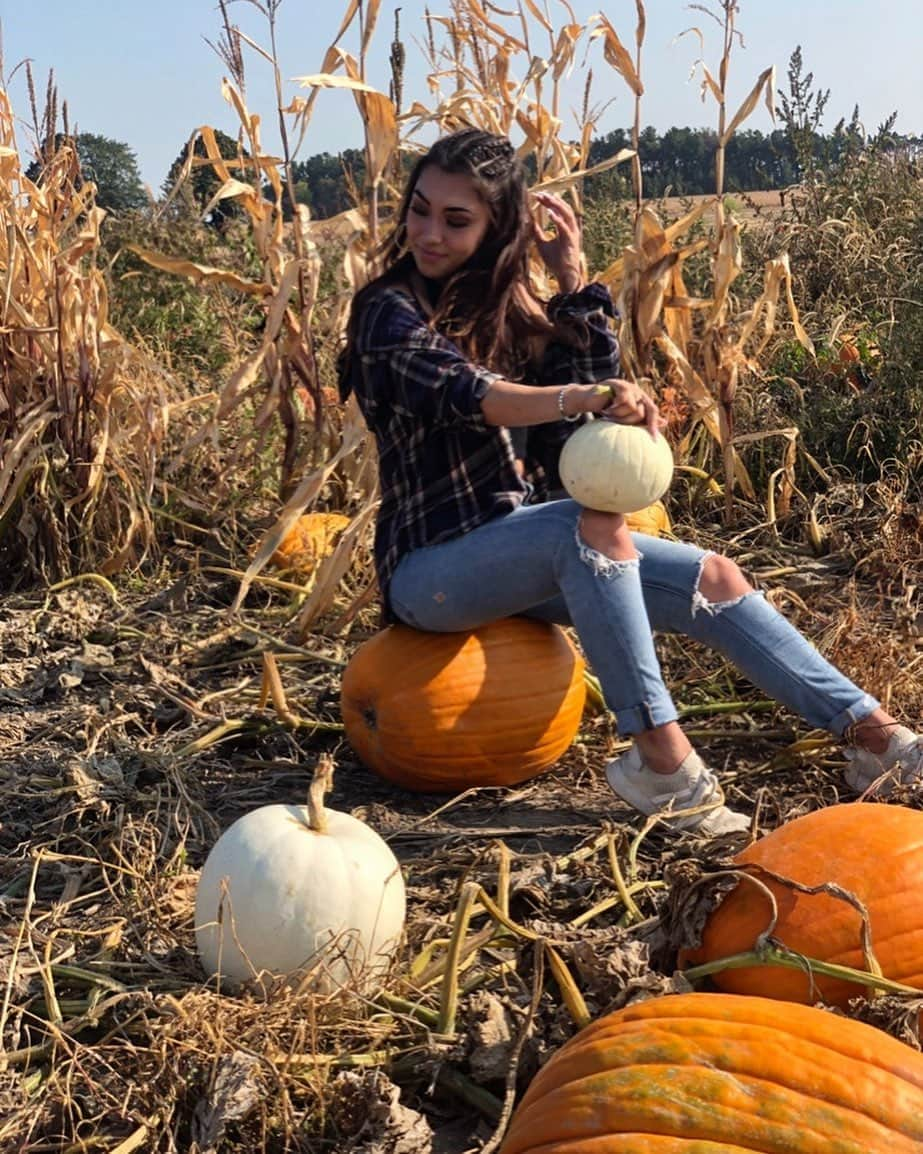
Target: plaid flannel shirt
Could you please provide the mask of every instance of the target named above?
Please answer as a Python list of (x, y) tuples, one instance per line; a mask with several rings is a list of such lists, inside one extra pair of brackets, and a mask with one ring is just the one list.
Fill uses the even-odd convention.
[[(516, 451), (544, 474), (549, 487), (555, 483), (559, 450), (577, 424), (560, 421), (518, 430), (515, 452), (509, 429), (486, 424), (480, 400), (500, 375), (472, 364), (453, 343), (432, 328), (416, 300), (396, 288), (383, 288), (366, 306), (359, 320), (350, 382), (378, 449), (381, 499), (375, 534), (375, 560), (386, 620), (394, 620), (388, 604), (389, 581), (406, 552), (456, 537), (495, 517), (505, 515), (530, 498), (534, 487), (520, 477), (515, 467)], [(579, 345), (550, 341), (538, 372), (523, 382), (558, 387), (571, 383), (589, 383), (619, 374), (619, 348), (607, 320), (614, 314), (608, 290), (593, 283), (577, 293), (556, 295), (547, 306), (550, 319), (575, 330)]]

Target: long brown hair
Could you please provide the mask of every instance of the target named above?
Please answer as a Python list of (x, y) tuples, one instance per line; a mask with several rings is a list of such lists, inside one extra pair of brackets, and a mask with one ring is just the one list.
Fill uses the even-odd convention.
[(468, 127), (439, 139), (416, 163), (409, 176), (394, 224), (378, 255), (384, 270), (353, 297), (345, 345), (338, 364), (340, 396), (344, 401), (352, 390), (350, 368), (359, 319), (366, 301), (384, 286), (411, 280), (416, 264), (405, 246), (406, 221), (415, 186), (423, 170), (431, 165), (446, 173), (469, 175), (489, 210), (489, 224), (484, 239), (473, 257), (449, 278), (439, 294), (430, 323), (450, 339), (474, 362), (515, 378), (524, 372), (533, 340), (557, 332), (531, 288), (529, 273), (529, 249), (533, 234), (525, 173), (508, 138)]

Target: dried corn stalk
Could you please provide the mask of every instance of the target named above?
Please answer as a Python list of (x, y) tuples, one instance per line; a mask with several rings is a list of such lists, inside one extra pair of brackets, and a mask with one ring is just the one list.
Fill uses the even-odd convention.
[[(774, 330), (780, 286), (786, 285), (786, 302), (797, 339), (813, 354), (813, 345), (801, 324), (792, 294), (787, 256), (767, 264), (765, 290), (757, 302), (736, 312), (731, 289), (742, 269), (738, 221), (726, 211), (723, 198), (724, 154), (729, 139), (754, 111), (762, 96), (773, 116), (774, 69), (764, 70), (736, 112), (727, 119), (726, 90), (738, 6), (734, 0), (720, 0), (724, 42), (717, 80), (703, 63), (703, 95), (710, 94), (718, 104), (718, 148), (716, 156), (716, 192), (713, 204), (713, 226), (710, 239), (679, 247), (676, 243), (703, 214), (705, 202), (669, 228), (663, 228), (651, 207), (643, 206), (639, 167), (634, 170), (637, 208), (633, 242), (622, 257), (601, 275), (619, 298), (622, 321), (621, 332), (625, 365), (637, 378), (681, 387), (696, 419), (702, 422), (721, 447), (725, 480), (726, 513), (730, 516), (735, 481), (752, 498), (755, 492), (735, 446), (744, 442), (735, 436), (734, 403), (741, 374), (759, 369), (759, 356)], [(604, 16), (593, 34), (604, 36), (605, 57), (627, 83), (636, 101), (635, 133), (641, 97), (640, 53), (645, 23), (643, 3), (637, 0), (636, 57), (634, 62)], [(707, 299), (690, 299), (683, 282), (682, 264), (706, 246), (710, 254), (711, 292)], [(789, 496), (793, 452), (787, 449), (783, 471)], [(658, 375), (655, 352), (665, 366)], [(747, 442), (773, 434), (748, 435)]]
[[(95, 205), (95, 185), (82, 179), (75, 144), (65, 133), (54, 153), (43, 155), (41, 172), (34, 183), (25, 176), (15, 135), (13, 114), (6, 90), (0, 89), (0, 428), (0, 546), (11, 571), (54, 578), (89, 568), (110, 574), (142, 559), (154, 536), (149, 507), (160, 447), (167, 429), (168, 407), (157, 377), (108, 322), (107, 286), (95, 262), (104, 212)], [(47, 138), (57, 138), (52, 123)]]
[[(633, 47), (604, 14), (579, 24), (566, 4), (566, 21), (556, 28), (547, 9), (528, 0), (507, 9), (470, 0), (450, 0), (447, 14), (426, 14), (429, 99), (400, 112), (394, 100), (402, 77), (393, 78), (390, 96), (368, 84), (366, 67), (380, 4), (352, 1), (318, 71), (298, 81), (311, 92), (278, 109), (302, 139), (308, 128), (319, 93), (332, 87), (351, 90), (364, 123), (367, 185), (354, 208), (332, 221), (310, 222), (304, 210), (295, 218), (298, 243), (294, 257), (282, 242), (279, 163), (260, 149), (258, 120), (249, 114), (235, 85), (226, 84), (225, 95), (237, 109), (253, 160), (240, 159), (233, 172), (201, 129), (210, 162), (223, 181), (218, 195), (235, 197), (247, 211), (263, 257), (263, 277), (251, 281), (220, 270), (174, 265), (172, 269), (195, 278), (216, 279), (264, 299), (268, 321), (261, 346), (224, 385), (213, 421), (187, 449), (191, 451), (249, 398), (260, 398), (256, 423), (266, 422), (289, 392), (295, 375), (321, 400), (313, 358), (313, 323), (322, 239), (337, 235), (345, 245), (339, 292), (324, 304), (332, 342), (340, 335), (350, 295), (373, 275), (376, 244), (395, 206), (397, 190), (390, 185), (401, 152), (419, 152), (418, 136), (470, 124), (514, 136), (520, 157), (534, 160), (536, 187), (561, 191), (581, 212), (583, 177), (631, 160), (637, 208), (633, 239), (622, 257), (600, 275), (620, 302), (625, 370), (657, 391), (666, 385), (676, 390), (696, 423), (678, 447), (680, 454), (701, 426), (722, 450), (728, 503), (736, 482), (751, 497), (754, 491), (735, 446), (734, 403), (741, 376), (752, 373), (775, 327), (782, 288), (798, 339), (811, 347), (795, 311), (786, 257), (770, 263), (760, 299), (742, 308), (732, 290), (741, 270), (739, 225), (723, 204), (723, 149), (764, 96), (771, 110), (773, 71), (763, 72), (738, 110), (728, 116), (725, 97), (737, 4), (723, 0), (724, 51), (716, 76), (703, 66), (703, 87), (719, 104), (719, 144), (710, 236), (689, 241), (684, 239), (710, 208), (703, 204), (667, 227), (644, 202), (636, 147), (591, 168), (586, 164), (595, 116), (590, 107), (591, 74), (587, 76), (582, 123), (575, 142), (561, 128), (561, 83), (574, 70), (579, 48), (596, 49), (625, 82), (634, 101), (636, 142), (643, 94), (642, 55), (646, 26), (644, 3), (637, 0)], [(317, 426), (311, 461), (286, 453), (292, 469), (290, 496), (248, 570), (237, 603), (289, 524), (317, 499), (333, 474), (355, 485), (353, 506), (364, 510), (374, 498), (374, 456), (360, 422), (342, 413), (343, 428)], [(710, 256), (710, 291), (698, 299), (687, 292), (684, 263), (704, 251)], [(782, 508), (792, 493), (792, 451), (788, 448), (783, 466)], [(345, 34), (358, 19), (361, 47), (355, 56), (341, 46)], [(554, 290), (537, 263), (532, 272), (539, 292)], [(397, 28), (389, 48), (392, 61), (403, 59)], [(269, 181), (274, 200), (263, 199), (262, 182)], [(313, 605), (300, 624), (317, 617)]]

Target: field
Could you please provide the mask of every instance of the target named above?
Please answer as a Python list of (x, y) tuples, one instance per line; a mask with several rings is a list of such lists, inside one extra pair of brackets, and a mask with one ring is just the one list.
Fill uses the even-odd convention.
[[(471, 790), (455, 796), (417, 795), (391, 787), (358, 764), (342, 735), (337, 696), (342, 664), (376, 625), (368, 614), (345, 631), (316, 631), (304, 647), (289, 643), (271, 627), (279, 595), (263, 594), (233, 623), (225, 615), (237, 582), (209, 572), (207, 551), (178, 551), (168, 571), (115, 599), (95, 582), (78, 582), (55, 592), (9, 595), (0, 610), (0, 724), (3, 741), (2, 899), (10, 928), (4, 938), (6, 1068), (0, 1083), (2, 1149), (77, 1151), (81, 1135), (92, 1135), (108, 1150), (150, 1149), (460, 1151), (477, 1149), (495, 1132), (504, 1101), (577, 1026), (546, 963), (540, 974), (536, 942), (554, 943), (591, 1017), (640, 994), (673, 989), (676, 950), (698, 923), (689, 888), (736, 848), (643, 825), (604, 785), (603, 763), (622, 746), (605, 716), (586, 716), (576, 743), (553, 771), (519, 787)], [(195, 952), (192, 909), (197, 872), (218, 832), (247, 810), (272, 802), (303, 803), (313, 767), (322, 751), (333, 753), (337, 768), (329, 805), (364, 818), (387, 840), (402, 864), (410, 900), (407, 939), (382, 999), (340, 1001), (276, 989), (233, 998), (206, 987)], [(853, 674), (919, 716), (921, 640), (910, 566), (896, 583), (890, 553), (922, 552), (905, 529), (882, 518), (873, 498), (841, 490), (833, 548), (824, 558), (770, 544), (758, 523), (741, 533), (748, 568), (771, 597)], [(730, 803), (752, 813), (762, 833), (800, 812), (848, 798), (835, 745), (765, 701), (717, 658), (663, 638), (661, 652), (690, 734), (720, 773)], [(457, 1022), (446, 1036), (436, 1028), (446, 982), (440, 968), (466, 882), (494, 893), (507, 886), (509, 916), (525, 936), (476, 937), (488, 922), (476, 909), (469, 933), (477, 946), (463, 962)], [(289, 706), (303, 720), (294, 728), (258, 704), (262, 650), (276, 652)], [(683, 533), (718, 545), (722, 530), (701, 514)], [(612, 875), (610, 845), (632, 898), (629, 911)], [(882, 1002), (860, 1012), (888, 1018)]]
[[(783, 193), (727, 193), (721, 182), (723, 148), (776, 81), (766, 70), (737, 111), (712, 79), (719, 131), (715, 195), (646, 202), (632, 150), (605, 165), (630, 165), (635, 198), (612, 204), (580, 201), (594, 119), (588, 105), (579, 143), (545, 132), (584, 28), (568, 25), (551, 37), (547, 79), (525, 39), (553, 31), (531, 2), (517, 16), (457, 0), (431, 53), (434, 107), (408, 112), (361, 80), (379, 4), (349, 5), (345, 24), (365, 18), (359, 58), (332, 44), (304, 99), (278, 110), (292, 137), (308, 130), (316, 95), (328, 86), (351, 87), (366, 130), (366, 182), (350, 211), (322, 224), (285, 211), (286, 166), (262, 144), (259, 118), (244, 106), (241, 55), (230, 50), (228, 93), (242, 123), (236, 157), (224, 156), (214, 131), (203, 127), (183, 179), (206, 172), (213, 183), (187, 216), (170, 199), (147, 214), (106, 219), (65, 135), (29, 179), (6, 94), (0, 90), (0, 262), (5, 288), (0, 365), (0, 1154), (290, 1154), (496, 1154), (515, 1106), (539, 1069), (583, 1025), (638, 998), (687, 990), (677, 957), (699, 934), (744, 837), (707, 841), (640, 818), (607, 789), (604, 764), (627, 745), (592, 695), (575, 739), (556, 766), (528, 781), (441, 794), (400, 790), (365, 768), (346, 737), (340, 707), (340, 682), (357, 648), (380, 629), (370, 543), (377, 503), (373, 446), (353, 406), (338, 403), (333, 369), (349, 298), (370, 274), (395, 201), (391, 175), (418, 146), (414, 130), (468, 121), (517, 134), (542, 186), (564, 190), (583, 215), (591, 275), (617, 300), (624, 370), (658, 397), (678, 466), (667, 500), (674, 536), (729, 555), (822, 652), (910, 727), (923, 718), (923, 415), (918, 161), (878, 138), (851, 141), (857, 152)], [(330, 757), (336, 769), (327, 805), (365, 820), (398, 856), (409, 897), (406, 935), (381, 988), (319, 992), (308, 975), (230, 990), (205, 975), (196, 950), (194, 904), (199, 872), (218, 836), (238, 817), (266, 803), (304, 803), (315, 770)], [(759, 837), (804, 814), (850, 800), (840, 746), (765, 698), (718, 655), (664, 635), (657, 647), (685, 729)], [(305, 510), (335, 513), (347, 527), (312, 574), (277, 570), (270, 559), (286, 531)], [(847, 1008), (919, 1050), (919, 997), (893, 989)], [(643, 85), (618, 33), (599, 15), (592, 33), (640, 108)], [(885, 803), (922, 809), (920, 785), (898, 789)], [(202, 220), (218, 200), (235, 209), (220, 231)], [(738, 5), (721, 3), (727, 65)], [(530, 84), (507, 84), (508, 68), (528, 62)], [(549, 296), (555, 285), (535, 266), (536, 291)]]
[[(797, 191), (788, 193), (778, 190), (756, 190), (743, 193), (728, 193), (728, 200), (732, 203), (734, 214), (741, 223), (764, 223), (777, 219), (784, 204), (787, 194), (790, 203), (793, 196), (797, 197)], [(710, 196), (667, 197), (658, 201), (657, 207), (662, 210), (665, 219), (671, 220), (679, 219), (691, 206), (695, 206), (703, 201), (708, 202), (714, 199)]]

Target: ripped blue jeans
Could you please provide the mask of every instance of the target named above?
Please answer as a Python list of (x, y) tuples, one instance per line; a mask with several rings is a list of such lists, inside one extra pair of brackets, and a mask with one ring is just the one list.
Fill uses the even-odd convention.
[(623, 736), (677, 720), (677, 711), (663, 680), (651, 631), (680, 633), (718, 650), (756, 686), (810, 724), (838, 735), (873, 711), (879, 702), (854, 686), (756, 591), (728, 603), (711, 604), (698, 589), (702, 568), (709, 554), (691, 545), (633, 534), (638, 561), (614, 561), (589, 547), (579, 537), (581, 507), (570, 499), (519, 508), (452, 540), (408, 553), (401, 561), (390, 584), (390, 605), (401, 620), (418, 629), (441, 632), (465, 631), (503, 617), (522, 615), (573, 626)]

